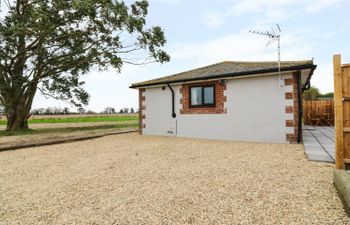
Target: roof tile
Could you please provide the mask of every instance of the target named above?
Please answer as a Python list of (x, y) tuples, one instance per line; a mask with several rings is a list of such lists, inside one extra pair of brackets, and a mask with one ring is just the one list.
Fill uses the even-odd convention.
[[(278, 72), (278, 61), (254, 62), (225, 61), (222, 62), (218, 63), (183, 72), (142, 82), (132, 84), (131, 88), (171, 83), (180, 82), (192, 81), (204, 79), (211, 79), (223, 77), (232, 77), (255, 74), (271, 72)], [(301, 67), (310, 68), (310, 69), (315, 67), (312, 60), (306, 60), (302, 61), (281, 61), (281, 70), (284, 71), (294, 70)]]

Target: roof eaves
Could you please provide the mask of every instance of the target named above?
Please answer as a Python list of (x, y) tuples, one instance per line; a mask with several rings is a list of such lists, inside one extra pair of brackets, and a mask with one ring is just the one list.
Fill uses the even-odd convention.
[[(272, 68), (268, 69), (263, 69), (257, 70), (247, 71), (232, 73), (228, 73), (215, 75), (205, 76), (206, 77), (192, 78), (186, 79), (176, 80), (165, 82), (164, 81), (151, 83), (141, 84), (143, 83), (137, 84), (133, 84), (129, 87), (132, 88), (138, 88), (157, 85), (161, 85), (175, 83), (187, 82), (199, 80), (203, 80), (216, 79), (233, 77), (246, 76), (251, 75), (262, 74), (278, 72), (278, 68)], [(281, 68), (281, 72), (291, 71), (295, 70), (310, 69), (314, 70), (317, 66), (312, 63), (310, 64), (299, 65), (297, 66), (283, 67)]]
[(310, 71), (309, 75), (306, 82), (305, 83), (304, 87), (301, 89), (306, 90), (307, 90), (306, 86), (310, 86), (310, 84), (311, 78), (314, 72), (317, 67), (317, 65), (313, 65), (313, 66)]

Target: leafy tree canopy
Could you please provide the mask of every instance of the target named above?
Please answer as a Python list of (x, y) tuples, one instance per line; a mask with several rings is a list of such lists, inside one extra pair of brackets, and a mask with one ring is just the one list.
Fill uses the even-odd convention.
[(313, 86), (308, 90), (304, 91), (303, 96), (304, 99), (307, 100), (311, 100), (321, 98), (332, 98), (334, 97), (334, 93), (333, 92), (325, 93), (327, 94), (322, 94), (318, 88)]
[(27, 128), (26, 118), (29, 114), (33, 98), (38, 89), (45, 95), (59, 99), (69, 101), (77, 107), (88, 104), (89, 95), (84, 89), (80, 76), (87, 73), (92, 69), (105, 70), (112, 67), (120, 72), (124, 63), (138, 65), (153, 62), (166, 62), (170, 60), (169, 55), (161, 48), (167, 43), (162, 29), (158, 26), (150, 27), (146, 25), (146, 17), (149, 3), (145, 0), (139, 0), (129, 5), (121, 0), (0, 0), (7, 5), (9, 10), (4, 18), (0, 18), (0, 102), (4, 105), (8, 121), (7, 130)]

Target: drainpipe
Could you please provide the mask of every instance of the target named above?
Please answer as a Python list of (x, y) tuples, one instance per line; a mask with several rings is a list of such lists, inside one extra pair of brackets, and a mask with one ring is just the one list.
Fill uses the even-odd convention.
[(175, 107), (175, 94), (173, 89), (170, 85), (169, 82), (167, 85), (171, 91), (172, 93), (172, 118), (176, 118)]
[(302, 114), (303, 114), (301, 94), (301, 73), (299, 70), (297, 77), (297, 88), (298, 106), (298, 131), (297, 142), (300, 143), (301, 143), (302, 133)]

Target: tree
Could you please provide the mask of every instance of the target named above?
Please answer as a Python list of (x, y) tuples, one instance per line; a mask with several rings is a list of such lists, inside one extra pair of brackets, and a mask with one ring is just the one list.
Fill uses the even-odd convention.
[(119, 113), (122, 114), (124, 113), (123, 109), (120, 109)]
[(308, 100), (316, 99), (320, 96), (320, 92), (318, 88), (312, 86), (309, 90), (304, 91), (303, 95), (303, 99)]
[(103, 112), (105, 114), (115, 114), (115, 109), (112, 107), (106, 107)]
[(85, 113), (88, 114), (96, 114), (96, 112), (92, 110), (89, 110)]
[(85, 114), (86, 112), (87, 111), (83, 108), (81, 107), (77, 109), (79, 114)]
[(128, 114), (129, 110), (129, 108), (124, 108), (123, 111), (125, 114)]
[(313, 87), (313, 86), (308, 90), (304, 91), (303, 95), (303, 99), (307, 100), (311, 100), (321, 98), (332, 98), (334, 97), (334, 93), (332, 92), (327, 93), (323, 94), (320, 91), (317, 87)]
[(64, 113), (62, 114), (69, 114), (70, 113), (70, 109), (68, 107), (64, 107), (62, 112)]
[(158, 26), (146, 27), (146, 18), (148, 11), (148, 0), (138, 0), (128, 6), (121, 0), (73, 0), (69, 1), (57, 0), (14, 0), (12, 4), (7, 0), (0, 0), (9, 5), (9, 11), (0, 21), (0, 102), (4, 105), (7, 118), (7, 131), (13, 131), (28, 128), (28, 119), (34, 96), (38, 90), (44, 95), (69, 102), (79, 108), (88, 104), (89, 95), (83, 88), (84, 83), (80, 79), (81, 75), (88, 73), (92, 67), (103, 71), (113, 66), (120, 73), (123, 64), (142, 65), (146, 63), (157, 62), (163, 63), (170, 60), (169, 55), (161, 49), (167, 43), (162, 29)]
[(135, 111), (133, 107), (130, 108), (130, 113), (134, 113)]
[(47, 115), (51, 115), (54, 114), (54, 109), (51, 107), (49, 107), (45, 109), (45, 113), (43, 114)]
[(31, 112), (31, 114), (36, 115), (44, 115), (45, 113), (45, 108), (40, 108), (36, 109), (33, 109)]
[(329, 93), (322, 94), (318, 97), (327, 98), (333, 98), (334, 96), (334, 92), (327, 92)]

